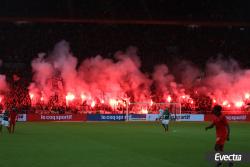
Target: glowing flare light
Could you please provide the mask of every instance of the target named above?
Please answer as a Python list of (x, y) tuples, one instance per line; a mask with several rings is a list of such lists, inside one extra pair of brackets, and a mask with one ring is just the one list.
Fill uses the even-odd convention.
[(3, 96), (0, 96), (0, 104), (2, 102), (3, 98)]
[(73, 93), (68, 93), (65, 98), (66, 98), (66, 105), (68, 106), (69, 105), (69, 101), (73, 101), (75, 99), (75, 95), (71, 94)]
[(243, 104), (243, 101), (239, 101), (235, 103), (235, 106), (239, 108), (243, 106), (244, 102)]
[(72, 93), (68, 93), (66, 96), (66, 100), (68, 101), (72, 101), (76, 98), (75, 97)]
[(141, 112), (143, 114), (148, 114), (148, 110), (146, 109), (142, 109)]
[(81, 94), (82, 103), (86, 98), (87, 97), (83, 94)]
[(109, 104), (113, 107), (116, 105), (118, 105), (118, 102), (114, 99), (110, 99), (109, 102)]
[(95, 101), (92, 101), (91, 103), (91, 107), (94, 108), (96, 104)]
[(167, 99), (168, 102), (170, 103), (172, 99), (171, 96), (168, 96)]
[(245, 96), (246, 99), (249, 99), (250, 98), (250, 94), (248, 93), (246, 93)]
[(150, 104), (151, 107), (154, 103), (151, 99)]
[(224, 106), (228, 105), (228, 101), (224, 100), (226, 101), (223, 101), (222, 105)]
[(29, 94), (31, 101), (34, 97), (34, 94), (32, 93)]

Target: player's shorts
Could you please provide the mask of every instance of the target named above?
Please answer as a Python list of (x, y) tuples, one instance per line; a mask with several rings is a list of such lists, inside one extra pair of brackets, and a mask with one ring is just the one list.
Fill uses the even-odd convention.
[(10, 121), (11, 126), (12, 125), (15, 125), (16, 123), (16, 121)]
[(162, 124), (169, 124), (169, 120), (165, 119), (163, 121), (162, 119)]
[(1, 124), (4, 126), (8, 127), (9, 125), (9, 121), (2, 120)]
[(225, 136), (217, 136), (216, 139), (216, 144), (220, 145), (224, 145), (226, 141), (227, 137)]

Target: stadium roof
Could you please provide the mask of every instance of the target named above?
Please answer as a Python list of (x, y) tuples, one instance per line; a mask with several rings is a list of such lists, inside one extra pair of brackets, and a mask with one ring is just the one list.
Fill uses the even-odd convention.
[(225, 1), (220, 1), (204, 0), (200, 1), (174, 0), (160, 0), (156, 1), (144, 0), (131, 1), (123, 0), (107, 0), (103, 1), (91, 0), (52, 0), (42, 0), (38, 1), (30, 0), (23, 1), (15, 0), (17, 1), (2, 0), (0, 3), (0, 14), (1, 18), (17, 17), (34, 18), (44, 17), (46, 18), (50, 17), (68, 19), (85, 19), (124, 20), (179, 20), (212, 21), (216, 20), (225, 21), (250, 21), (249, 1)]

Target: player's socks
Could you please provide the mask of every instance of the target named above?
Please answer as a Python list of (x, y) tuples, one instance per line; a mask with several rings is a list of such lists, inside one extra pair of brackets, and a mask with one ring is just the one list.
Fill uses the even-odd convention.
[(216, 165), (216, 167), (220, 167), (222, 164), (222, 162), (218, 162)]
[(162, 125), (165, 130), (165, 125), (163, 123)]
[(11, 133), (13, 134), (15, 130), (15, 126), (13, 124), (12, 126)]
[(10, 127), (7, 127), (9, 134), (11, 134), (11, 130)]
[(162, 125), (166, 133), (166, 126), (167, 125), (163, 124)]

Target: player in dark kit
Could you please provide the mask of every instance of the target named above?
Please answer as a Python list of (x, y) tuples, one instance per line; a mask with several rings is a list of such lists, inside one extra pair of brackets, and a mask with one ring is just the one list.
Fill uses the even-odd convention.
[(14, 133), (15, 129), (16, 122), (18, 113), (18, 110), (16, 108), (12, 108), (12, 110), (10, 112), (10, 133)]
[(161, 117), (162, 125), (164, 128), (164, 129), (166, 133), (169, 129), (169, 125), (170, 115), (168, 108), (166, 108), (164, 112), (163, 112)]
[[(205, 128), (207, 130), (213, 128), (215, 125), (216, 129), (216, 143), (214, 148), (216, 152), (223, 152), (224, 148), (224, 143), (225, 145), (226, 140), (229, 141), (230, 132), (230, 128), (227, 120), (225, 116), (221, 113), (222, 109), (223, 108), (219, 105), (215, 105), (217, 106), (214, 106), (213, 111), (212, 111), (215, 116), (215, 120), (214, 118), (213, 123)], [(220, 162), (216, 165), (219, 166), (223, 164)], [(231, 163), (230, 167), (232, 165)]]

